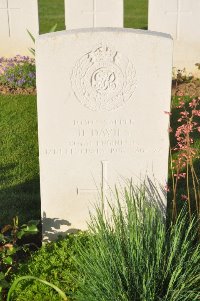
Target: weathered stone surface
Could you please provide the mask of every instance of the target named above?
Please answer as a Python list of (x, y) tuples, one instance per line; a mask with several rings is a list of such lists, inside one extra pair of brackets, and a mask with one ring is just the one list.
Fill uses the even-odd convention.
[(170, 107), (172, 55), (172, 39), (167, 35), (153, 33), (146, 31), (126, 29), (89, 29), (41, 35), (36, 43), (37, 57), (37, 79), (40, 157), (41, 196), (44, 221), (43, 232), (51, 240), (54, 234), (71, 229), (85, 229), (88, 216), (88, 209), (97, 199), (102, 188), (103, 195), (109, 195), (109, 187), (113, 188), (115, 184), (124, 186), (126, 178), (136, 183), (148, 176), (151, 180), (155, 179), (164, 186), (167, 178), (168, 160), (168, 115), (164, 114)]
[(30, 37), (27, 32), (28, 29), (34, 37), (39, 34), (38, 6), (37, 0), (0, 0), (0, 19), (1, 23), (0, 28), (0, 56), (10, 57), (18, 54), (23, 55), (27, 55), (31, 56), (31, 52), (27, 49), (33, 47), (33, 43)]
[(124, 0), (69, 0), (65, 0), (65, 15), (66, 29), (88, 28), (99, 27), (123, 27), (124, 13), (123, 4)]
[(200, 63), (200, 29), (199, 31), (200, 25), (200, 0), (149, 0), (149, 24), (148, 26), (149, 30), (152, 30), (166, 33), (171, 34), (174, 39), (174, 56), (173, 63), (174, 67), (183, 70), (185, 67), (187, 72), (191, 72), (195, 75), (200, 75), (200, 72), (195, 65), (196, 63)]

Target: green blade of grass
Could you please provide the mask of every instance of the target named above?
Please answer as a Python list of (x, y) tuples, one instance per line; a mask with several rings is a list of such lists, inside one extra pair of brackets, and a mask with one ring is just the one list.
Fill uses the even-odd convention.
[(10, 288), (10, 289), (7, 296), (7, 301), (9, 301), (11, 300), (11, 296), (19, 282), (23, 281), (24, 280), (35, 280), (40, 282), (50, 287), (56, 291), (57, 291), (57, 292), (64, 301), (69, 301), (69, 300), (63, 291), (61, 290), (56, 286), (46, 281), (36, 277), (32, 276), (25, 276), (21, 277), (15, 280)]

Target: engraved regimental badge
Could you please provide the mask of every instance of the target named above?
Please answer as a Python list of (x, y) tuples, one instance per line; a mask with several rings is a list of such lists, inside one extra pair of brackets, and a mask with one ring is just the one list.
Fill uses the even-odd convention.
[(136, 71), (131, 62), (117, 51), (114, 50), (107, 46), (103, 46), (101, 45), (94, 50), (86, 54), (78, 61), (73, 69), (71, 79), (72, 87), (75, 94), (80, 103), (91, 110), (98, 111), (110, 111), (122, 106), (131, 98), (136, 87)]

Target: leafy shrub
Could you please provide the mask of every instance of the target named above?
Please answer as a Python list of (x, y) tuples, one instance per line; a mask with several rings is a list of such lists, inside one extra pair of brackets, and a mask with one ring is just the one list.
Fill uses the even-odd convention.
[(1, 58), (0, 61), (0, 84), (5, 85), (11, 88), (25, 88), (36, 87), (36, 73), (34, 60), (27, 57), (16, 56), (16, 57), (9, 59)]
[(30, 235), (34, 235), (38, 233), (38, 228), (37, 228), (39, 221), (30, 221), (26, 224), (20, 226), (18, 221), (18, 217), (13, 219), (13, 225), (8, 224), (3, 227), (0, 232), (0, 298), (5, 294), (5, 289), (9, 288), (9, 283), (10, 275), (16, 267), (19, 261), (19, 253), (21, 256), (29, 250), (30, 244), (20, 244), (20, 240), (25, 237)]
[[(55, 285), (64, 291), (69, 296), (69, 300), (74, 300), (73, 295), (78, 286), (78, 278), (82, 276), (75, 262), (75, 258), (77, 254), (77, 241), (81, 242), (82, 246), (86, 249), (88, 238), (88, 234), (80, 232), (79, 234), (69, 234), (66, 238), (55, 243), (51, 243), (44, 246), (38, 251), (34, 253), (28, 263), (21, 264), (15, 276), (15, 280), (21, 276), (25, 276), (30, 275), (47, 281)], [(35, 281), (27, 280), (19, 283), (11, 300), (16, 300), (25, 301), (29, 300), (34, 301), (60, 300), (60, 298), (56, 292), (50, 287)]]
[(111, 217), (107, 217), (100, 207), (97, 207), (97, 217), (93, 217), (90, 226), (91, 234), (87, 250), (80, 244), (78, 262), (79, 260), (80, 271), (84, 276), (76, 297), (77, 301), (171, 301), (194, 301), (200, 299), (200, 246), (197, 242), (197, 227), (194, 219), (191, 221), (189, 227), (185, 227), (186, 219), (183, 213), (179, 215), (174, 225), (172, 223), (167, 231), (166, 226), (161, 211), (148, 201), (150, 197), (143, 191), (136, 191), (132, 186), (129, 191), (125, 189), (125, 202), (121, 202), (117, 192), (118, 207), (111, 206), (112, 213)]
[(7, 297), (7, 301), (10, 301), (13, 293), (15, 290), (19, 282), (20, 282), (24, 280), (32, 280), (37, 281), (47, 286), (52, 288), (53, 290), (57, 292), (60, 297), (61, 297), (63, 301), (69, 301), (69, 300), (65, 293), (56, 286), (55, 285), (50, 283), (45, 280), (43, 280), (39, 278), (32, 276), (23, 276), (21, 277), (16, 279), (13, 283), (8, 292)]

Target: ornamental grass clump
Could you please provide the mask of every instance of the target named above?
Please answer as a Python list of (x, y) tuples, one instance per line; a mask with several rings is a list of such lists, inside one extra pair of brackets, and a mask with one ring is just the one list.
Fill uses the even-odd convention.
[(80, 271), (84, 276), (82, 279), (76, 298), (77, 301), (168, 301), (191, 301), (200, 300), (200, 246), (197, 240), (197, 230), (195, 218), (192, 220), (186, 228), (186, 216), (183, 211), (177, 218), (176, 222), (169, 225), (167, 230), (163, 213), (158, 208), (150, 195), (143, 189), (134, 189), (131, 184), (130, 189), (125, 189), (124, 200), (116, 190), (117, 206), (110, 205), (111, 214), (107, 215), (103, 209), (99, 206), (96, 210), (96, 216), (93, 216), (89, 227), (91, 235), (88, 248), (86, 249), (79, 245), (79, 256), (78, 263)]

